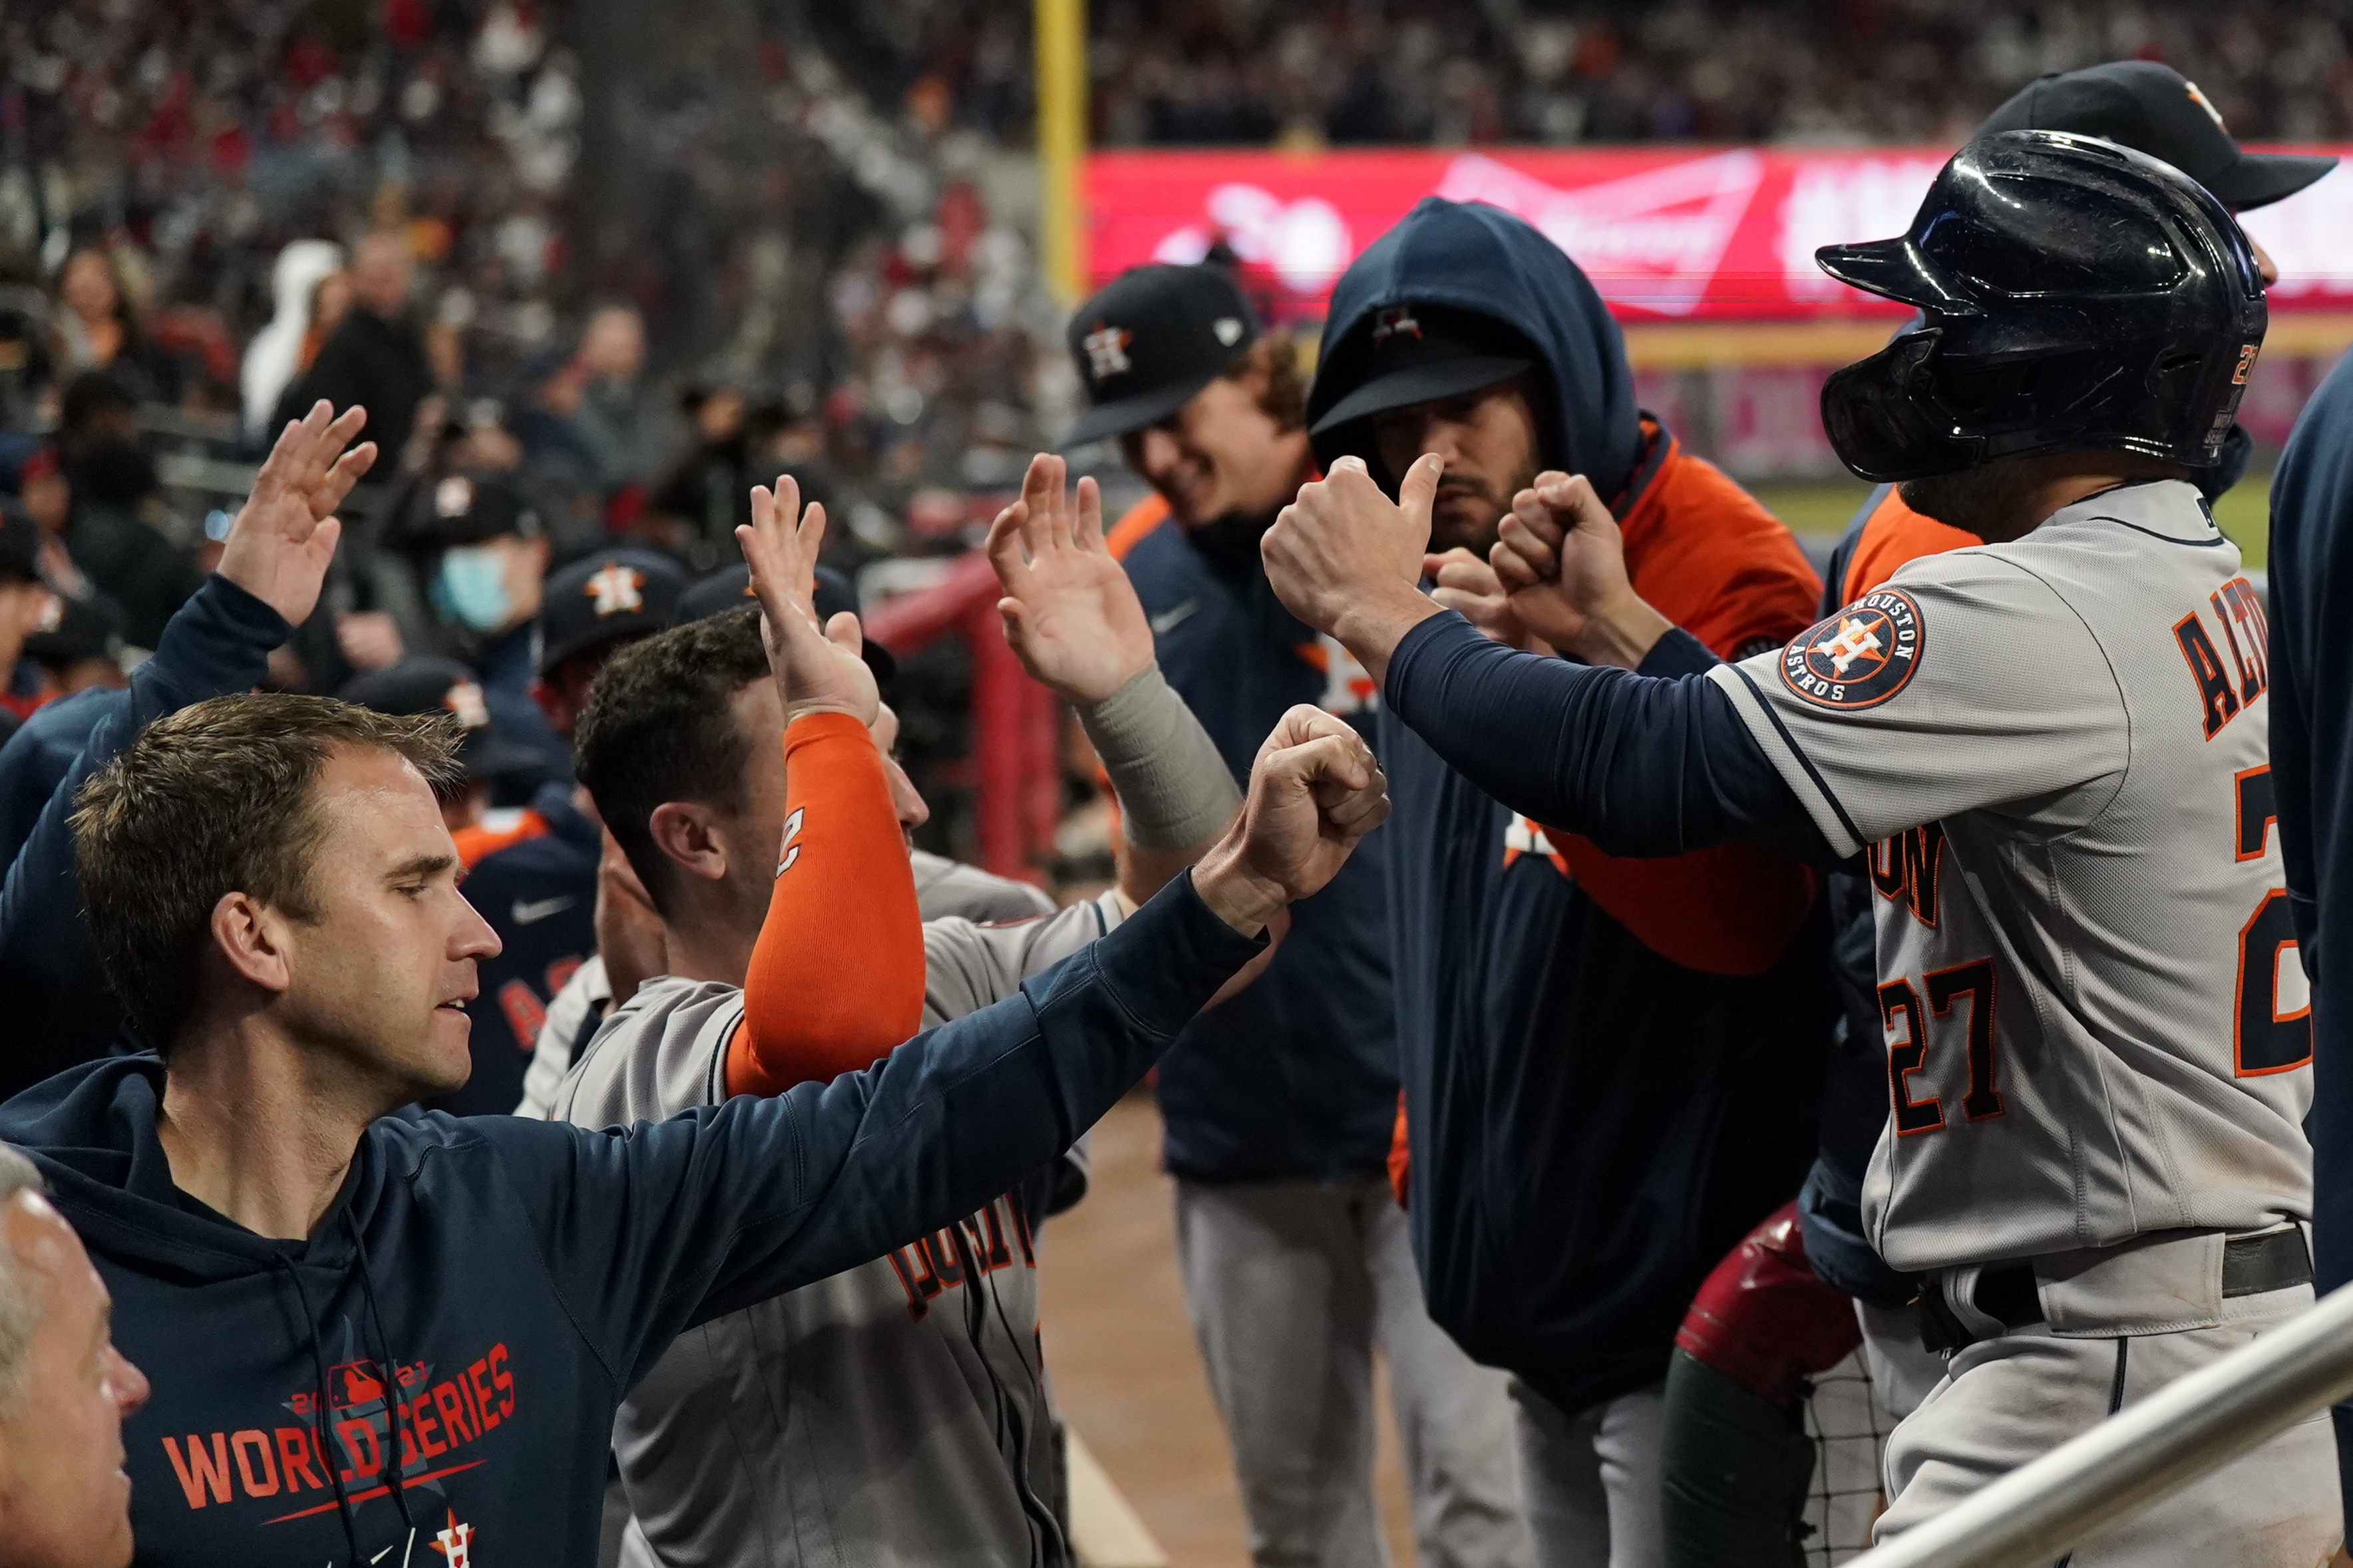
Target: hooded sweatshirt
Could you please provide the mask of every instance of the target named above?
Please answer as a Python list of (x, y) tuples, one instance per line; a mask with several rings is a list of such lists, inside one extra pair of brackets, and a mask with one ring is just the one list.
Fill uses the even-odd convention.
[[(1572, 1413), (1661, 1380), (1682, 1315), (1706, 1273), (1754, 1223), (1796, 1194), (1813, 1151), (1819, 1066), (1835, 1007), (1810, 883), (1748, 961), (1711, 973), (1665, 956), (1655, 914), (1620, 899), (1644, 873), (1512, 813), (1461, 774), (1384, 705), (1381, 752), (1396, 807), (1388, 826), (1400, 1073), (1412, 1156), (1406, 1182), (1414, 1243), (1432, 1317), (1480, 1361), (1505, 1368)], [(1526, 340), (1541, 373), (1535, 391), (1543, 464), (1587, 474), (1620, 517), (1638, 591), (1682, 625), (1651, 656), (1679, 674), (1759, 645), (1774, 646), (1811, 621), (1818, 584), (1785, 529), (1637, 409), (1619, 331), (1586, 278), (1531, 225), (1492, 207), (1430, 198), (1363, 254), (1335, 285), (1309, 422), (1362, 384), (1363, 345), (1377, 312), (1393, 305), (1450, 305), (1501, 320)], [(1315, 438), (1321, 464), (1354, 454), (1395, 490), (1362, 420)]]
[(113, 1294), (116, 1342), (153, 1381), (152, 1402), (124, 1424), (139, 1562), (242, 1568), (256, 1562), (447, 1568), (466, 1564), (593, 1564), (613, 1418), (622, 1398), (681, 1331), (881, 1256), (964, 1219), (1054, 1159), (1143, 1075), (1182, 1024), (1263, 944), (1233, 932), (1201, 903), (1187, 877), (1171, 885), (1115, 932), (1022, 985), (1019, 994), (908, 1042), (868, 1071), (623, 1129), (435, 1113), (380, 1119), (363, 1132), (346, 1179), (306, 1241), (258, 1237), (175, 1189), (156, 1132), (164, 1067), (153, 1057), (114, 1058), (77, 1067), (0, 1107), (0, 1136), (30, 1152)]

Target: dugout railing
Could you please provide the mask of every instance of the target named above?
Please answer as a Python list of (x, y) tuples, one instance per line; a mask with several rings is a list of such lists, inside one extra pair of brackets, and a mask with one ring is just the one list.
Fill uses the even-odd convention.
[(2079, 1542), (2251, 1450), (2296, 1422), (2353, 1394), (2353, 1286), (2334, 1291), (2306, 1313), (2190, 1374), (1988, 1487), (1891, 1543), (1851, 1560), (1849, 1568), (2038, 1568), (2060, 1561)]

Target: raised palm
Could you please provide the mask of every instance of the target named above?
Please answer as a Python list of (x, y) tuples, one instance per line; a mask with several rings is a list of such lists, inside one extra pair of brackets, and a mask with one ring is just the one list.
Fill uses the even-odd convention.
[(848, 712), (870, 725), (878, 714), (879, 698), (875, 679), (860, 655), (862, 635), (856, 616), (844, 611), (820, 628), (814, 615), (814, 572), (826, 529), (825, 509), (816, 502), (803, 510), (796, 479), (780, 474), (774, 488), (755, 487), (751, 492), (752, 524), (735, 530), (763, 614), (763, 635), (769, 660), (788, 718), (802, 712), (824, 710)]
[(1008, 642), (1031, 675), (1074, 705), (1090, 705), (1108, 699), (1154, 661), (1153, 636), (1142, 606), (1121, 564), (1110, 553), (1103, 533), (1100, 491), (1091, 478), (1079, 481), (1074, 505), (1063, 488), (1067, 467), (1060, 458), (1039, 454), (1026, 473), (1021, 498), (998, 514), (990, 530), (986, 549), (1007, 596), (997, 605)]
[(378, 450), (373, 441), (345, 449), (365, 423), (365, 410), (356, 405), (336, 418), (329, 403), (321, 399), (303, 418), (287, 425), (256, 478), (253, 490), (231, 525), (217, 569), (221, 575), (270, 605), (290, 624), (300, 624), (311, 616), (340, 539), (341, 523), (334, 510), (373, 463)]

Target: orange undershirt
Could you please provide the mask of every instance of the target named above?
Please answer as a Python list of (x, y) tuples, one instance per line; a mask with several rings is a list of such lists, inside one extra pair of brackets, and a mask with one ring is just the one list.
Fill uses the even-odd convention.
[(816, 713), (794, 721), (786, 730), (786, 823), (774, 890), (744, 983), (744, 1019), (729, 1043), (724, 1069), (728, 1094), (772, 1094), (870, 1067), (920, 1029), (924, 989), (924, 948), (911, 864), (879, 752), (866, 728), (847, 713)]
[[(1637, 593), (1660, 614), (1727, 661), (1743, 649), (1783, 643), (1816, 620), (1820, 582), (1786, 527), (1729, 478), (1705, 460), (1684, 454), (1670, 435), (1645, 418), (1646, 436), (1669, 444), (1652, 477), (1619, 521), (1629, 576)], [(1688, 969), (1732, 976), (1760, 975), (1782, 957), (1810, 910), (1818, 888), (1813, 871), (1761, 843), (1729, 843), (1670, 858), (1633, 858), (1609, 856), (1582, 836), (1546, 826), (1545, 833), (1587, 895), (1653, 952)], [(1402, 1092), (1388, 1165), (1393, 1190), (1404, 1204), (1410, 1165)]]
[[(1665, 618), (1729, 661), (1740, 649), (1782, 643), (1815, 620), (1820, 583), (1786, 527), (1711, 463), (1684, 454), (1663, 430), (1654, 437), (1671, 443), (1653, 477), (1620, 520), (1626, 564), (1635, 591)], [(1605, 855), (1587, 838), (1546, 826), (1546, 834), (1588, 896), (1651, 950), (1688, 969), (1732, 976), (1759, 975), (1778, 961), (1811, 908), (1817, 884), (1810, 870), (1760, 843), (1734, 843), (1662, 858), (1622, 858)]]
[(470, 870), (488, 855), (525, 841), (545, 836), (551, 831), (549, 825), (536, 811), (525, 806), (511, 814), (501, 812), (492, 814), (492, 818), (458, 829), (452, 837), (461, 864)]

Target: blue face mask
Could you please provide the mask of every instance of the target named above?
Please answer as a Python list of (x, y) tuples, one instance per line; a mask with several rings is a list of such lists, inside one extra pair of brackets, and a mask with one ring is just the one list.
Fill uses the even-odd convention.
[(487, 634), (501, 629), (512, 617), (512, 603), (505, 583), (504, 554), (493, 546), (454, 547), (445, 552), (433, 584), (433, 596), (438, 607), (475, 632)]

